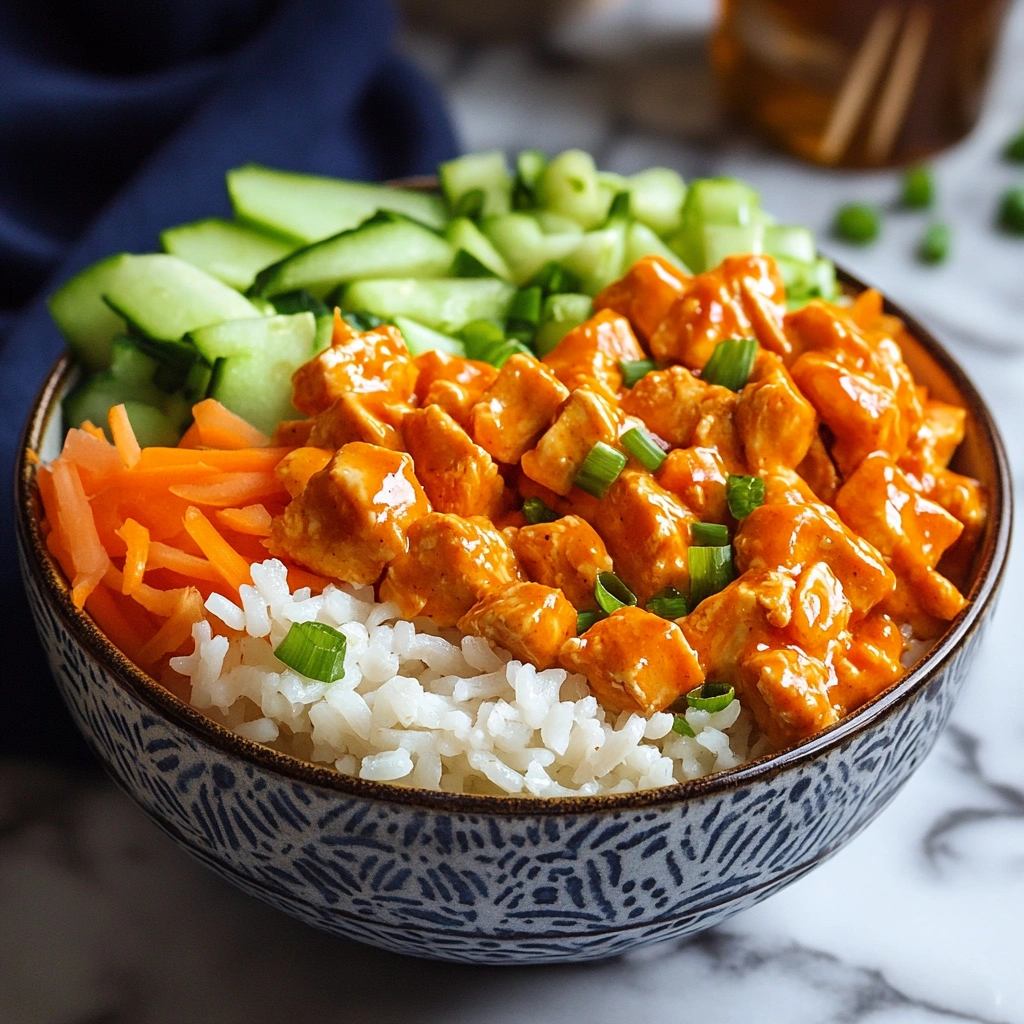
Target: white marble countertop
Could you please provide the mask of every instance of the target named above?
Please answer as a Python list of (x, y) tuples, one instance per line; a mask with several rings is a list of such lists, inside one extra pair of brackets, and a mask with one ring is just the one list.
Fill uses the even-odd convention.
[[(984, 650), (944, 737), (902, 793), (869, 829), (829, 862), (776, 897), (692, 942), (665, 945), (600, 964), (546, 968), (477, 968), (418, 962), (321, 935), (239, 894), (178, 851), (128, 800), (103, 779), (14, 762), (0, 762), (0, 1024), (222, 1024), (306, 1020), (353, 1024), (586, 1021), (822, 1023), (1024, 1022), (1024, 684), (1018, 638), (1024, 610), (1024, 552), (1018, 546)], [(673, 142), (630, 127), (616, 111), (612, 85), (577, 55), (621, 37), (623, 24), (649, 28), (671, 14), (687, 32), (707, 14), (708, 2), (673, 7), (662, 0), (632, 0), (624, 11), (563, 32), (557, 44), (576, 59), (550, 62), (531, 50), (503, 46), (466, 52), (415, 38), (409, 48), (435, 71), (449, 91), (467, 148), (582, 145), (599, 153), (603, 165), (626, 172), (657, 161), (685, 173), (738, 173), (757, 183), (774, 214), (825, 229), (836, 204), (854, 196), (887, 202), (897, 187), (892, 174), (825, 174), (718, 135), (700, 111), (683, 114), (704, 133), (703, 141)], [(942, 269), (919, 268), (908, 254), (921, 222), (903, 214), (889, 218), (883, 243), (866, 252), (824, 242), (830, 253), (933, 325), (969, 370), (998, 415), (1018, 482), (1024, 480), (1024, 243), (996, 237), (990, 228), (994, 199), (1015, 173), (994, 156), (1000, 144), (1024, 119), (1024, 3), (1015, 6), (985, 119), (970, 140), (937, 162), (942, 214), (955, 226), (956, 254)]]

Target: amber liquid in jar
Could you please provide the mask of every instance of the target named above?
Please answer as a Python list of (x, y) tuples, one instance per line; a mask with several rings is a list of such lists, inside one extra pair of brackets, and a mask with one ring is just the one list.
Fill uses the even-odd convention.
[(921, 160), (963, 138), (977, 120), (998, 34), (1007, 5), (1006, 0), (721, 0), (721, 18), (712, 42), (712, 59), (730, 113), (799, 157), (818, 163), (854, 167), (889, 166)]

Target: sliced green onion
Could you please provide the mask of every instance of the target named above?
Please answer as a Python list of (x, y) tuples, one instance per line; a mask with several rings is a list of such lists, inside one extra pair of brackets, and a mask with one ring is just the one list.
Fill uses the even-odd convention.
[(478, 278), (497, 277), (495, 273), (474, 255), (468, 251), (460, 248), (457, 252), (449, 271), (449, 276), (460, 278)]
[(482, 211), (486, 198), (486, 194), (482, 188), (475, 188), (467, 191), (460, 196), (452, 211), (453, 218), (466, 217), (473, 219), (479, 216)]
[(762, 478), (751, 476), (734, 474), (727, 477), (726, 494), (728, 506), (731, 513), (736, 519), (742, 519), (764, 503), (765, 495), (765, 483)]
[(645, 610), (665, 619), (674, 620), (687, 615), (689, 611), (689, 603), (685, 594), (670, 586), (659, 591), (648, 600), (645, 606)]
[(1006, 231), (1013, 234), (1024, 234), (1024, 187), (1016, 187), (1006, 191), (1001, 198), (998, 216), (999, 225)]
[(735, 391), (740, 391), (748, 380), (757, 352), (757, 340), (752, 338), (726, 340), (718, 343), (701, 372), (701, 380), (709, 384), (721, 385)]
[(605, 617), (604, 612), (593, 610), (586, 610), (578, 613), (577, 620), (577, 636), (581, 635), (591, 628), (596, 622)]
[(1007, 142), (1003, 152), (1004, 157), (1010, 161), (1024, 163), (1024, 129)]
[(657, 364), (650, 360), (621, 360), (618, 365), (622, 374), (624, 388), (631, 388), (646, 374), (657, 369)]
[(673, 720), (672, 731), (679, 735), (688, 736), (692, 738), (696, 738), (696, 733), (683, 714), (675, 714)]
[(706, 682), (686, 693), (687, 704), (692, 708), (713, 713), (723, 710), (731, 704), (736, 695), (733, 687), (724, 683)]
[(620, 440), (628, 452), (649, 471), (656, 472), (667, 458), (666, 454), (654, 440), (650, 433), (643, 427), (634, 427), (622, 434)]
[(560, 514), (551, 509), (539, 497), (530, 497), (525, 500), (521, 510), (528, 523), (532, 525), (543, 523), (553, 522), (561, 518)]
[(934, 223), (929, 226), (919, 242), (917, 249), (917, 257), (921, 262), (929, 264), (937, 264), (942, 262), (948, 257), (951, 240), (951, 234), (949, 226), (943, 223)]
[(716, 547), (729, 544), (727, 527), (721, 524), (701, 522), (693, 522), (690, 527), (691, 543), (695, 545)]
[(578, 293), (581, 289), (581, 282), (579, 277), (555, 262), (547, 262), (529, 282), (529, 285), (541, 288), (544, 296), (561, 293)]
[(577, 473), (574, 482), (576, 486), (598, 498), (602, 498), (626, 465), (627, 457), (621, 452), (607, 444), (599, 441), (592, 448)]
[(902, 193), (902, 202), (905, 207), (917, 209), (927, 209), (933, 205), (935, 193), (934, 175), (928, 166), (917, 166), (907, 170), (903, 176)]
[(610, 614), (619, 608), (629, 606), (634, 606), (638, 603), (636, 596), (614, 572), (602, 572), (597, 575), (594, 592), (596, 601), (603, 612)]
[(706, 598), (724, 589), (732, 580), (734, 576), (731, 546), (690, 546), (687, 552), (690, 577), (690, 608), (695, 608)]
[(881, 215), (876, 207), (861, 203), (852, 203), (842, 206), (837, 212), (833, 227), (834, 234), (843, 240), (862, 245), (868, 244), (877, 238), (881, 229)]
[(346, 636), (327, 624), (309, 621), (293, 623), (288, 633), (274, 652), (278, 659), (298, 673), (311, 679), (331, 683), (343, 678), (346, 649)]

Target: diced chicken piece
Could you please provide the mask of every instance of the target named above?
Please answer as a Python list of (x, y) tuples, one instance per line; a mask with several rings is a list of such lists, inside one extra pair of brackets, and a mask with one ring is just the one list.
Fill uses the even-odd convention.
[(975, 479), (961, 475), (947, 469), (940, 469), (926, 476), (927, 485), (922, 492), (925, 497), (941, 506), (963, 524), (964, 529), (958, 544), (972, 549), (987, 520), (987, 495), (984, 487)]
[(291, 498), (297, 497), (304, 489), (312, 476), (324, 469), (334, 456), (333, 451), (308, 446), (297, 448), (282, 458), (275, 468), (275, 475), (282, 484)]
[(735, 424), (749, 467), (754, 470), (780, 465), (793, 468), (803, 461), (817, 435), (817, 418), (814, 408), (799, 392), (779, 357), (771, 353), (762, 353), (757, 378), (743, 387), (735, 411)]
[(797, 472), (817, 498), (826, 504), (832, 504), (840, 485), (838, 472), (818, 432), (816, 431), (806, 455), (796, 467)]
[(816, 299), (809, 302), (799, 309), (788, 313), (785, 318), (785, 330), (790, 340), (794, 355), (798, 356), (806, 352), (822, 353), (851, 368), (867, 371), (874, 363), (872, 347), (854, 319), (840, 314), (835, 307), (821, 300)]
[(889, 616), (874, 610), (870, 615), (856, 624), (833, 659), (836, 680), (830, 691), (831, 700), (845, 714), (856, 709), (876, 696), (899, 678), (903, 671), (901, 660), (904, 643), (903, 638), (896, 624)]
[(678, 625), (635, 607), (623, 607), (594, 624), (583, 636), (568, 640), (561, 650), (560, 664), (569, 671), (585, 675), (594, 695), (605, 709), (614, 713), (625, 711), (638, 712), (647, 716), (666, 708), (681, 695), (705, 681), (697, 657)]
[(736, 564), (740, 573), (752, 569), (785, 569), (799, 572), (818, 561), (824, 561), (839, 580), (857, 618), (861, 617), (893, 591), (896, 578), (877, 550), (866, 541), (854, 534), (828, 506), (816, 504), (764, 504), (741, 521), (734, 540)]
[(594, 592), (597, 574), (612, 571), (613, 563), (601, 538), (587, 522), (577, 516), (567, 516), (553, 522), (524, 526), (516, 531), (511, 543), (523, 573), (531, 580), (561, 590), (570, 603), (578, 610), (597, 608)]
[(583, 385), (615, 402), (622, 385), (622, 375), (618, 364), (622, 360), (632, 361), (644, 359), (645, 355), (625, 317), (607, 309), (599, 312), (567, 333), (553, 350), (543, 358), (543, 362), (571, 392)]
[(620, 475), (603, 498), (596, 504), (591, 521), (605, 542), (614, 562), (617, 573), (637, 596), (641, 605), (662, 588), (672, 586), (685, 593), (689, 583), (687, 550), (690, 524), (696, 517), (683, 506), (677, 498), (645, 472), (626, 468)]
[(368, 393), (346, 392), (338, 397), (334, 403), (315, 417), (309, 438), (309, 445), (337, 449), (351, 442), (359, 441), (398, 451), (405, 449), (399, 426), (406, 411), (410, 408), (407, 403), (389, 400), (388, 393)]
[(697, 654), (706, 677), (733, 685), (743, 706), (751, 710), (759, 726), (777, 748), (810, 736), (838, 720), (829, 698), (830, 671), (823, 661), (813, 658), (794, 644), (793, 624), (803, 613), (791, 605), (797, 588), (791, 576), (772, 570), (750, 570), (719, 593), (706, 598), (681, 624), (685, 636)]
[(299, 419), (282, 421), (276, 427), (272, 440), (272, 445), (284, 447), (299, 447), (307, 444), (313, 424), (313, 419)]
[(820, 659), (825, 657), (833, 643), (841, 638), (848, 628), (852, 608), (839, 581), (826, 562), (820, 561), (807, 566), (800, 575), (792, 599), (792, 616), (789, 629), (797, 644), (807, 653)]
[(685, 368), (680, 366), (672, 366), (663, 370), (648, 372), (623, 397), (621, 406), (624, 413), (638, 417), (650, 430), (674, 447), (689, 446), (694, 431), (701, 417), (701, 405), (712, 387), (701, 381)]
[(483, 637), (508, 651), (517, 659), (529, 662), (542, 670), (557, 666), (560, 648), (576, 633), (576, 610), (560, 591), (535, 582), (516, 583), (485, 595), (458, 621), (458, 628), (465, 633)]
[(701, 402), (699, 418), (693, 432), (691, 443), (696, 446), (715, 448), (727, 470), (732, 473), (746, 473), (747, 469), (743, 453), (743, 447), (736, 424), (736, 410), (740, 396), (725, 387), (711, 386)]
[(482, 517), (463, 518), (453, 514), (431, 513), (414, 522), (409, 531), (407, 550), (392, 561), (380, 587), (379, 600), (395, 602), (405, 619), (428, 615), (440, 627), (452, 627), (484, 595), (495, 590), (502, 590), (520, 579), (514, 555), (501, 533)]
[(729, 517), (726, 490), (728, 473), (716, 449), (703, 447), (676, 448), (670, 452), (657, 474), (658, 482), (679, 498), (684, 506), (703, 521), (726, 523)]
[(675, 302), (650, 339), (651, 354), (658, 362), (680, 362), (691, 368), (703, 367), (718, 342), (732, 338), (754, 336), (765, 349), (784, 355), (790, 351), (790, 344), (782, 328), (785, 311), (785, 288), (773, 258), (762, 255), (728, 256), (720, 266), (692, 278), (683, 294)]
[(781, 467), (775, 467), (771, 471), (760, 474), (765, 483), (765, 504), (791, 504), (798, 505), (809, 504), (813, 505), (819, 502), (818, 497), (804, 479), (796, 471)]
[(845, 523), (889, 559), (897, 572), (912, 567), (935, 568), (943, 553), (959, 538), (963, 525), (940, 506), (917, 493), (904, 473), (880, 451), (866, 457), (840, 490), (836, 498), (836, 511)]
[(536, 447), (522, 455), (521, 463), (524, 473), (532, 479), (560, 495), (567, 495), (572, 487), (575, 476), (593, 447), (598, 441), (615, 446), (618, 439), (619, 415), (611, 403), (587, 388), (581, 387), (571, 393), (559, 411), (554, 422), (537, 443)]
[(407, 403), (413, 395), (417, 373), (400, 330), (391, 326), (383, 326), (361, 333), (353, 331), (336, 312), (334, 337), (331, 345), (293, 373), (293, 405), (301, 412), (314, 416), (329, 407), (344, 393), (389, 392), (393, 400)]
[(282, 553), (322, 575), (364, 585), (375, 583), (387, 563), (407, 550), (407, 530), (431, 508), (413, 472), (413, 461), (409, 455), (358, 442), (342, 447), (325, 468), (311, 476), (303, 491), (287, 506), (283, 515), (274, 520), (271, 549), (273, 553)]
[(482, 397), (484, 393), (493, 383), (498, 373), (497, 369), (486, 363), (465, 359), (435, 350), (429, 350), (414, 359), (419, 373), (416, 385), (416, 396), (421, 407), (437, 403), (464, 428), (470, 429), (472, 408)]
[(570, 393), (546, 366), (528, 356), (517, 354), (507, 360), (495, 380), (472, 410), (472, 434), (474, 441), (501, 463), (517, 464), (550, 425), (556, 413)]
[(493, 518), (504, 509), (504, 481), (496, 465), (486, 451), (474, 443), (462, 427), (436, 404), (408, 413), (403, 423), (406, 446), (414, 461), (416, 474), (435, 510), (465, 516), (481, 515)]
[(900, 459), (900, 467), (919, 479), (930, 473), (936, 473), (946, 467), (964, 436), (966, 424), (966, 410), (934, 400), (927, 400), (923, 405), (922, 420)]
[(594, 299), (594, 310), (609, 309), (626, 317), (641, 339), (649, 340), (678, 297), (682, 296), (692, 278), (660, 256), (650, 255), (636, 261), (623, 278), (607, 286)]
[(843, 474), (850, 474), (865, 456), (874, 451), (883, 451), (898, 458), (906, 444), (906, 432), (895, 393), (889, 388), (875, 383), (867, 377), (817, 353), (811, 352), (800, 357), (792, 368), (792, 378), (836, 437), (831, 453)]
[(897, 622), (910, 625), (917, 639), (932, 639), (941, 635), (966, 604), (966, 600), (954, 584), (934, 569), (914, 567), (897, 574), (897, 584), (895, 590), (878, 606), (878, 610), (886, 613)]

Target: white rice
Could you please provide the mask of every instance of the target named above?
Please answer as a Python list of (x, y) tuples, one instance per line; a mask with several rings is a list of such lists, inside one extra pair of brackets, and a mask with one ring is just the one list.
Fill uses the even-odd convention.
[[(241, 587), (240, 606), (216, 594), (205, 605), (218, 634), (207, 620), (194, 626), (195, 653), (170, 660), (172, 668), (191, 680), (191, 704), (243, 737), (361, 778), (450, 792), (551, 796), (629, 792), (695, 779), (739, 764), (769, 749), (737, 699), (717, 714), (690, 709), (685, 714), (696, 738), (672, 732), (672, 714), (608, 716), (591, 694), (584, 678), (558, 669), (539, 671), (477, 637), (461, 637), (456, 630), (439, 630), (430, 620), (400, 621), (396, 605), (375, 602), (372, 587), (329, 586), (316, 598), (305, 588), (289, 593), (285, 567), (275, 559), (251, 566), (254, 587)], [(330, 684), (309, 680), (285, 666), (273, 653), (294, 622), (319, 621), (339, 629), (347, 638), (344, 678)]]

